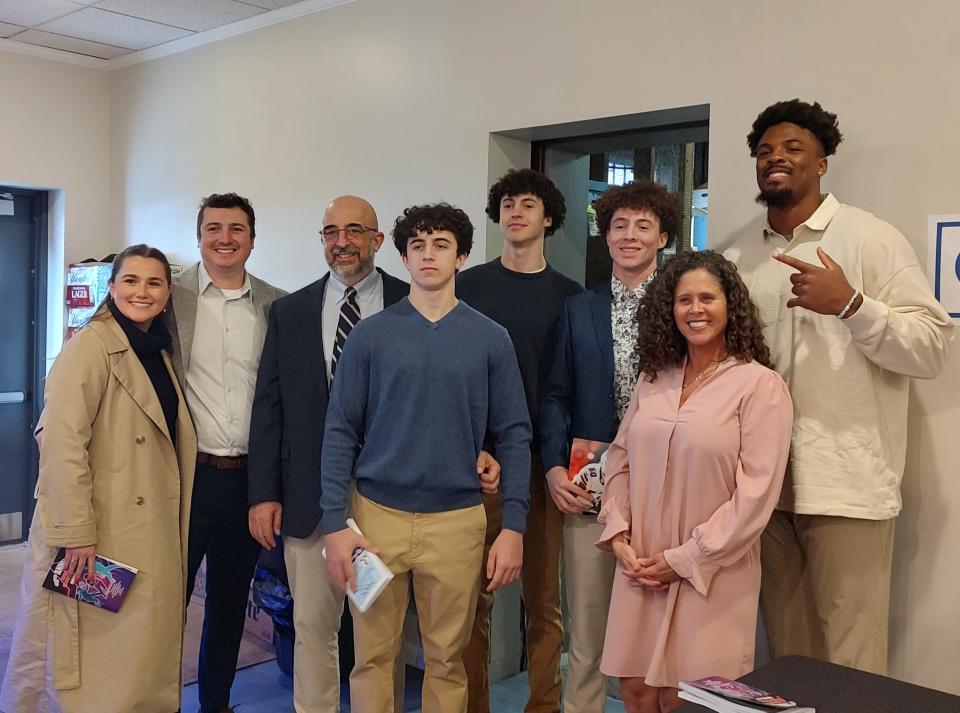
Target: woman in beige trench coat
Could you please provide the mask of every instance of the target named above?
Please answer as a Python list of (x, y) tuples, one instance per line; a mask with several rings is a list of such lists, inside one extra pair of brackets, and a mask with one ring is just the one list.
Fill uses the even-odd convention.
[[(179, 709), (187, 536), (196, 446), (195, 432), (167, 353), (152, 342), (154, 353), (145, 355), (137, 327), (149, 338), (170, 338), (160, 316), (170, 294), (170, 268), (162, 253), (146, 246), (132, 246), (116, 257), (111, 280), (111, 300), (65, 345), (47, 377), (37, 501), (21, 585), (20, 608), (0, 697), (0, 712), (11, 713), (172, 713)], [(78, 573), (94, 552), (140, 569), (118, 613), (111, 613), (40, 587), (60, 546), (79, 564)]]

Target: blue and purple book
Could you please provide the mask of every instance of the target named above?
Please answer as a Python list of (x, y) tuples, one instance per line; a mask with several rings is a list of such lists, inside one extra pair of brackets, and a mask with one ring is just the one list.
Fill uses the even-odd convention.
[(138, 569), (96, 554), (95, 574), (90, 578), (80, 576), (75, 584), (67, 581), (62, 577), (65, 567), (65, 549), (60, 547), (42, 586), (47, 589), (112, 612), (117, 612), (124, 600), (138, 572)]

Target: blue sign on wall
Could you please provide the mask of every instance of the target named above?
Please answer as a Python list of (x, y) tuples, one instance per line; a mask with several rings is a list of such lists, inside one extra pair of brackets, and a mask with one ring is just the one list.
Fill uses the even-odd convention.
[(960, 215), (930, 216), (927, 270), (934, 294), (953, 319), (960, 320)]

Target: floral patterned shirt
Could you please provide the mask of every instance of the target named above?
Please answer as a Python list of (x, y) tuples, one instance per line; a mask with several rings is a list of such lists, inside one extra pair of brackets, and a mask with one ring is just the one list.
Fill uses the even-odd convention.
[(611, 276), (612, 302), (611, 311), (614, 359), (614, 394), (618, 422), (622, 419), (626, 411), (639, 374), (637, 347), (639, 333), (638, 312), (639, 302), (655, 275), (655, 271), (635, 288), (631, 290), (615, 276)]

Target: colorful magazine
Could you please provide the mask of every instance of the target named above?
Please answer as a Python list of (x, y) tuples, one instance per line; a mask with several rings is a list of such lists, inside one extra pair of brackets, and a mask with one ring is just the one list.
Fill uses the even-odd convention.
[(95, 573), (89, 581), (85, 574), (75, 584), (67, 581), (62, 577), (65, 567), (65, 549), (60, 547), (42, 586), (47, 589), (112, 612), (117, 612), (122, 604), (138, 572), (138, 569), (96, 554)]
[(610, 444), (605, 442), (574, 438), (571, 445), (571, 454), (568, 472), (568, 479), (573, 483), (583, 489), (593, 501), (593, 507), (585, 511), (584, 514), (595, 515), (599, 514), (605, 479), (605, 472), (606, 454)]
[(783, 711), (789, 713), (815, 713), (813, 708), (798, 708), (797, 703), (740, 682), (717, 676), (713, 676), (697, 680), (680, 683), (680, 697), (684, 699), (723, 713), (745, 713), (755, 711)]

